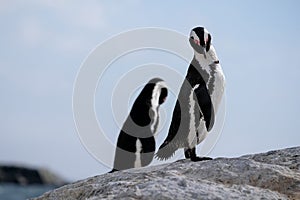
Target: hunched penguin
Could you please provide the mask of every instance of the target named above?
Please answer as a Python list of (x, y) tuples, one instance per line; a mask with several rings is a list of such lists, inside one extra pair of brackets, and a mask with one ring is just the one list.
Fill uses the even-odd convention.
[(135, 101), (133, 105), (129, 115), (126, 120), (121, 130), (118, 138), (116, 151), (115, 156), (113, 170), (109, 172), (112, 172), (132, 168), (136, 168), (146, 166), (150, 164), (153, 159), (155, 151), (155, 141), (154, 134), (156, 133), (159, 121), (159, 109), (160, 105), (164, 103), (168, 94), (167, 86), (163, 80), (158, 78), (154, 78), (149, 81), (144, 87), (139, 95)]
[(215, 121), (215, 117), (225, 89), (225, 78), (215, 50), (211, 43), (212, 39), (211, 35), (204, 27), (197, 27), (191, 30), (189, 41), (194, 51), (194, 56), (189, 66), (187, 73), (180, 90), (174, 109), (171, 123), (167, 137), (159, 149), (155, 156), (160, 160), (166, 160), (173, 156), (176, 150), (183, 147), (185, 156), (193, 161), (198, 161), (212, 159), (205, 157), (198, 157), (196, 154), (196, 145), (202, 142), (206, 137), (208, 133), (212, 128)]

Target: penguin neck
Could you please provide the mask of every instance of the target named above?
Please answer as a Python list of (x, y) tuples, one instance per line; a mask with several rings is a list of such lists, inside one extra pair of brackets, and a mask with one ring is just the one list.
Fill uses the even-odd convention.
[(199, 65), (201, 69), (201, 70), (210, 71), (211, 69), (211, 63), (209, 62), (210, 60), (208, 58), (209, 55), (207, 53), (203, 54), (197, 53), (199, 52), (194, 51), (194, 58), (193, 58)]

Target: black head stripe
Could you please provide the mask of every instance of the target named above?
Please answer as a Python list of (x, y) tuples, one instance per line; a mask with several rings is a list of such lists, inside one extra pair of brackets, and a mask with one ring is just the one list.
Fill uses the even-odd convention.
[(204, 35), (205, 35), (204, 28), (202, 27), (197, 27), (192, 30), (196, 33), (196, 34), (198, 37), (200, 41), (200, 44), (203, 48), (205, 46), (205, 42)]
[(205, 45), (205, 41), (204, 34), (205, 36), (204, 31), (204, 29), (202, 29), (198, 32), (200, 33), (197, 33), (198, 36), (200, 40), (200, 44), (203, 48)]
[(212, 37), (211, 39), (211, 34), (208, 34), (208, 40), (206, 44), (206, 51), (207, 53), (210, 49), (211, 43)]
[(159, 99), (159, 104), (165, 103), (164, 102), (168, 94), (168, 92), (167, 88), (162, 88), (161, 91)]

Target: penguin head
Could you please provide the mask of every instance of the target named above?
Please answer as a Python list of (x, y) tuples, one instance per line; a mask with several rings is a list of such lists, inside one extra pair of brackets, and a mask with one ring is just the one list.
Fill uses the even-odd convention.
[(155, 105), (160, 105), (164, 103), (168, 95), (168, 91), (167, 87), (165, 83), (162, 79), (158, 78), (152, 78), (148, 83), (148, 84), (152, 84), (153, 86), (151, 98), (151, 102), (152, 106)]
[(210, 33), (203, 27), (196, 27), (191, 30), (190, 35), (189, 41), (192, 47), (196, 52), (200, 54), (204, 54), (205, 56), (205, 51), (207, 52), (209, 51), (211, 46), (211, 42), (212, 38)]

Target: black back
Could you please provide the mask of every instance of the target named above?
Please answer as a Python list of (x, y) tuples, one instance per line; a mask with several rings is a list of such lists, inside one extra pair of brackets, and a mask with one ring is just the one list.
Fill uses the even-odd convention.
[[(118, 170), (133, 168), (135, 167), (134, 165), (136, 158), (135, 152), (137, 152), (136, 143), (138, 139), (141, 144), (141, 153), (140, 151), (141, 166), (145, 166), (149, 164), (153, 160), (155, 149), (155, 140), (150, 125), (153, 117), (151, 112), (153, 112), (151, 108), (152, 106), (151, 102), (153, 91), (155, 87), (157, 82), (164, 81), (160, 79), (156, 78), (149, 81), (145, 86), (135, 101), (133, 105), (129, 115), (124, 123), (119, 135), (117, 143), (116, 154), (115, 152), (114, 168), (111, 172)], [(167, 91), (166, 87), (161, 89), (161, 94), (159, 98), (159, 104), (163, 103), (167, 95)]]

